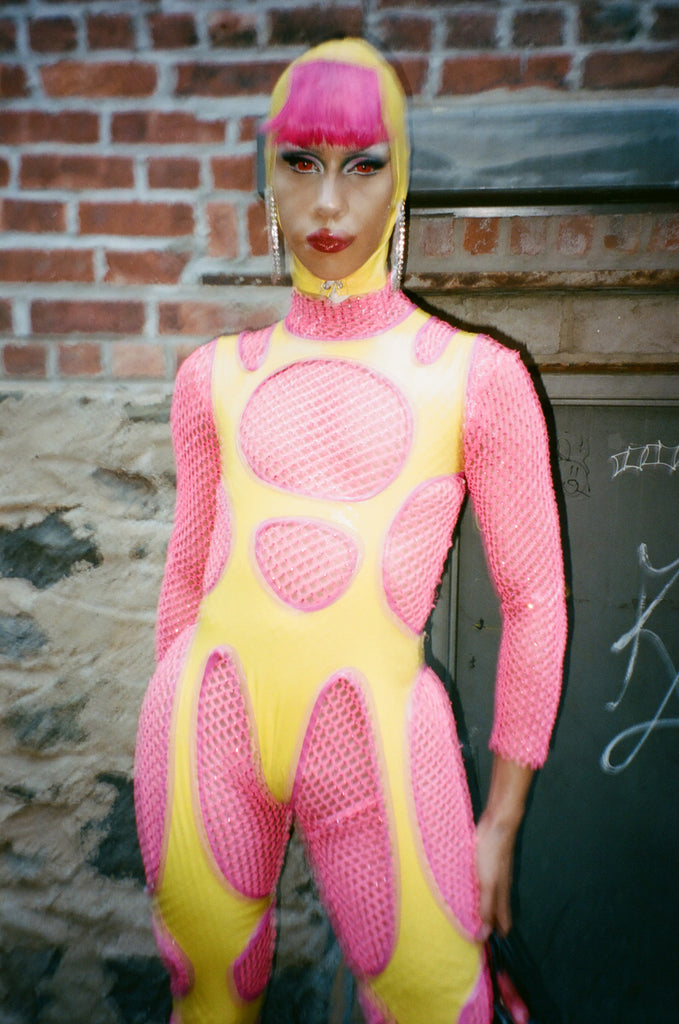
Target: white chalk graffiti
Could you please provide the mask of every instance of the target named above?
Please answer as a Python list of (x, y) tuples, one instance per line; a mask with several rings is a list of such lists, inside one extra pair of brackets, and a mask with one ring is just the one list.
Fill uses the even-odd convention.
[[(630, 647), (630, 652), (622, 687), (616, 700), (606, 704), (606, 708), (611, 711), (616, 710), (625, 696), (635, 671), (642, 639), (646, 642), (658, 657), (661, 669), (661, 679), (666, 676), (668, 687), (653, 718), (619, 732), (603, 751), (600, 762), (604, 771), (614, 774), (621, 772), (630, 765), (647, 739), (655, 730), (679, 727), (679, 718), (664, 717), (667, 705), (679, 689), (679, 673), (662, 638), (647, 626), (649, 619), (667, 597), (671, 589), (679, 578), (679, 559), (660, 568), (653, 567), (650, 562), (646, 545), (642, 543), (638, 549), (638, 559), (640, 570), (640, 581), (637, 617), (632, 627), (613, 643), (611, 650), (617, 654)], [(621, 760), (614, 763), (613, 757), (619, 745), (630, 740), (635, 741), (631, 751)], [(661, 586), (655, 597), (649, 601), (648, 589), (652, 580)]]
[(640, 472), (649, 467), (664, 467), (673, 473), (679, 466), (679, 445), (674, 447), (665, 445), (660, 441), (640, 445), (628, 445), (624, 451), (609, 456), (614, 463), (613, 479), (625, 471), (632, 470)]

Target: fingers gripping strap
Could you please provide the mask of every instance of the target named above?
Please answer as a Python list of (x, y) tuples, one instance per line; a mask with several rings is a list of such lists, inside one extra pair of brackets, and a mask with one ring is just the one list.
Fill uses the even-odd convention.
[(432, 671), (423, 669), (413, 692), (410, 727), (411, 775), (417, 820), (426, 857), (441, 895), (468, 935), (476, 935), (481, 924), (478, 912), (479, 893), (474, 863), (474, 826), (460, 751), (450, 704), (442, 685)]
[(361, 974), (378, 974), (387, 963), (395, 943), (395, 914), (394, 873), (387, 813), (380, 775), (377, 753), (366, 700), (359, 686), (348, 677), (338, 676), (328, 683), (318, 700), (307, 731), (295, 785), (295, 800), (299, 819), (328, 912), (350, 968)]
[(292, 815), (289, 808), (276, 802), (264, 784), (251, 737), (248, 717), (236, 665), (226, 649), (214, 651), (208, 660), (199, 694), (197, 729), (197, 769), (199, 796), (204, 826), (210, 851), (221, 873), (236, 890), (251, 898), (260, 898), (269, 894), (275, 885), (281, 868)]

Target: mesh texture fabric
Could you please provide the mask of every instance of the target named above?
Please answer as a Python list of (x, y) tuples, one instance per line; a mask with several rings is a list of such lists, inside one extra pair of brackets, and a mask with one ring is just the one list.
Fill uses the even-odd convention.
[(479, 892), (473, 855), (474, 824), (463, 765), (449, 699), (440, 681), (430, 669), (423, 669), (413, 691), (410, 726), (410, 767), (414, 801), (420, 834), (428, 862), (442, 897), (466, 932), (473, 937), (478, 933), (481, 923), (478, 913)]
[(465, 493), (464, 481), (460, 477), (450, 476), (427, 481), (419, 486), (409, 497), (399, 511), (389, 530), (383, 554), (383, 581), (388, 603), (401, 620), (415, 632), (421, 632), (434, 605), (437, 588), (440, 580), (453, 531)]
[(465, 474), (483, 537), (489, 568), (501, 602), (503, 625), (497, 673), (494, 722), (490, 745), (503, 758), (536, 768), (544, 762), (559, 699), (561, 671), (566, 634), (566, 619), (559, 525), (553, 489), (545, 421), (532, 382), (519, 356), (488, 338), (477, 340), (471, 363), (467, 389), (465, 431)]
[(446, 323), (434, 317), (430, 317), (418, 331), (414, 343), (414, 354), (417, 361), (421, 364), (426, 365), (434, 363), (442, 355), (456, 330)]
[(268, 982), (272, 968), (276, 934), (275, 925), (275, 916), (273, 908), (269, 908), (261, 920), (256, 931), (247, 947), (234, 963), (233, 970), (234, 983), (240, 997), (246, 1001), (252, 1001), (262, 994)]
[(187, 956), (181, 949), (176, 941), (158, 920), (153, 919), (152, 924), (154, 938), (162, 961), (170, 976), (170, 990), (173, 998), (178, 999), (188, 994), (194, 983), (194, 975), (193, 968)]
[(350, 583), (358, 561), (358, 551), (355, 542), (342, 531), (326, 523), (295, 519), (264, 522), (258, 529), (255, 540), (255, 556), (262, 575), (275, 593), (290, 606), (309, 611), (321, 609), (338, 599)]
[(212, 414), (211, 399), (211, 375), (215, 346), (214, 342), (198, 349), (184, 362), (177, 376), (171, 414), (171, 422), (177, 474), (177, 486), (173, 532), (170, 540), (158, 606), (156, 633), (156, 661), (160, 660), (175, 639), (186, 626), (195, 622), (199, 604), (204, 592), (204, 575), (213, 534), (221, 472), (219, 442)]
[(241, 449), (250, 467), (259, 478), (276, 487), (302, 495), (343, 501), (364, 500), (380, 492), (395, 478), (407, 455), (411, 437), (411, 421), (408, 407), (398, 389), (384, 377), (363, 366), (339, 360), (318, 359), (297, 362), (271, 375), (254, 391), (242, 415), (239, 434)]
[(307, 296), (294, 289), (291, 308), (284, 322), (287, 329), (293, 334), (299, 337), (322, 340), (348, 340), (367, 337), (381, 333), (401, 322), (416, 308), (401, 292), (392, 293), (389, 283), (383, 289), (365, 295), (353, 296), (333, 305), (329, 312), (327, 302)]
[(395, 888), (388, 820), (374, 739), (366, 700), (359, 686), (349, 678), (339, 676), (327, 684), (317, 701), (307, 730), (295, 784), (294, 803), (325, 904), (350, 968), (360, 975), (375, 975), (385, 967), (395, 943)]
[(486, 965), (480, 973), (472, 995), (462, 1010), (457, 1024), (486, 1024), (494, 1019), (493, 1014), (493, 995), (492, 982)]
[(257, 331), (245, 331), (240, 334), (238, 340), (238, 351), (240, 360), (244, 368), (250, 371), (254, 371), (260, 367), (266, 356), (275, 324)]
[(228, 651), (215, 651), (208, 660), (199, 696), (197, 731), (197, 774), (202, 817), (211, 853), (221, 873), (235, 889), (254, 899), (269, 895), (275, 885), (281, 869), (291, 823), (291, 811), (287, 806), (277, 803), (264, 783), (251, 737), (247, 712), (236, 667)]
[(158, 667), (148, 686), (143, 702), (139, 720), (134, 773), (135, 806), (137, 829), (147, 885), (152, 892), (157, 884), (162, 854), (167, 797), (167, 778), (170, 744), (170, 733), (174, 695), (191, 632), (187, 630), (177, 640)]

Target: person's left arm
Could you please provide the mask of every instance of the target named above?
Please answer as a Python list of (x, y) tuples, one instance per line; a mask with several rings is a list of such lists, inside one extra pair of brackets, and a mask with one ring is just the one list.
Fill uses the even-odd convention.
[(486, 933), (494, 928), (505, 934), (511, 926), (510, 895), (514, 848), (534, 770), (544, 763), (559, 701), (566, 632), (565, 592), (559, 523), (552, 480), (547, 433), (543, 414), (529, 374), (517, 354), (488, 339), (478, 338), (472, 359), (467, 387), (465, 422), (465, 474), (483, 538), (488, 566), (501, 603), (502, 631), (496, 678), (495, 709), (490, 745), (495, 755), (488, 801), (477, 826), (477, 861), (481, 891), (481, 915)]

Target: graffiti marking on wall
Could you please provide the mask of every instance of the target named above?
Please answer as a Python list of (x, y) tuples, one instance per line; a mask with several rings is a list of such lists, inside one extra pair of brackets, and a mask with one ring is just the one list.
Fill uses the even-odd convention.
[(578, 494), (586, 496), (590, 495), (589, 471), (588, 459), (590, 452), (588, 439), (581, 439), (576, 443), (565, 437), (560, 437), (558, 441), (558, 455), (565, 494), (572, 495)]
[[(617, 699), (606, 704), (607, 710), (615, 711), (623, 700), (634, 677), (639, 653), (642, 642), (654, 652), (659, 663), (658, 678), (666, 684), (667, 688), (653, 718), (639, 723), (619, 732), (604, 749), (600, 761), (603, 770), (616, 775), (629, 766), (653, 732), (662, 729), (679, 728), (679, 718), (665, 717), (665, 711), (672, 697), (679, 693), (679, 672), (661, 636), (648, 626), (650, 618), (668, 596), (679, 579), (679, 559), (660, 568), (651, 565), (646, 544), (641, 544), (638, 549), (638, 560), (640, 571), (640, 584), (637, 617), (632, 627), (615, 641), (611, 648), (612, 652), (619, 653), (629, 648), (629, 656), (622, 686)], [(632, 748), (627, 755), (618, 760), (618, 749), (622, 744), (626, 750), (630, 741), (634, 741)], [(653, 599), (649, 601), (649, 591), (651, 584), (659, 585), (659, 590)]]
[(628, 445), (626, 449), (609, 457), (614, 463), (613, 479), (625, 471), (635, 471), (639, 472), (651, 467), (663, 467), (673, 473), (679, 466), (679, 445), (673, 447), (665, 445), (660, 441), (639, 445)]

